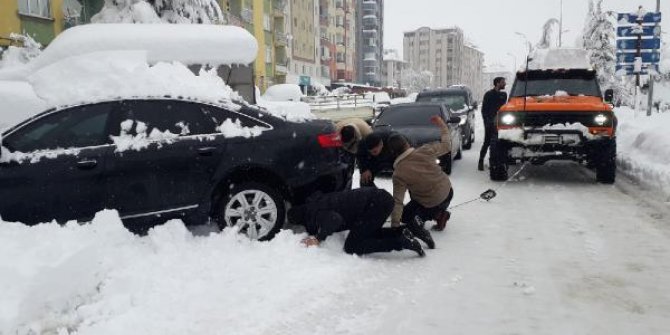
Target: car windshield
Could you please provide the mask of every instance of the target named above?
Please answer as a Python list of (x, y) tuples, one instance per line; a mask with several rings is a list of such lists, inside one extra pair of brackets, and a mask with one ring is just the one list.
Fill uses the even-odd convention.
[(380, 116), (376, 123), (378, 125), (403, 126), (427, 126), (431, 125), (430, 119), (432, 116), (441, 114), (439, 106), (423, 106), (419, 105), (415, 106), (408, 105), (408, 106), (386, 108)]
[(459, 111), (467, 107), (466, 99), (464, 95), (456, 94), (445, 94), (443, 95), (429, 95), (421, 96), (417, 98), (417, 102), (433, 102), (445, 104), (452, 111)]
[(566, 94), (572, 96), (601, 96), (598, 84), (594, 72), (584, 71), (573, 72), (571, 71), (561, 73), (553, 71), (540, 71), (536, 72), (531, 72), (527, 74), (521, 73), (518, 75), (511, 94), (512, 97), (535, 96), (553, 96), (562, 94)]

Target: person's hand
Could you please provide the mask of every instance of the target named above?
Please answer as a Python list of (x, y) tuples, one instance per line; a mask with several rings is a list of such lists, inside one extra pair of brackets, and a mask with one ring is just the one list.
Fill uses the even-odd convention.
[(431, 122), (432, 123), (442, 128), (444, 128), (448, 127), (444, 120), (438, 115), (433, 115), (430, 120)]
[(391, 227), (396, 228), (400, 226), (401, 225), (400, 222), (392, 222), (391, 225)]
[(372, 173), (370, 170), (366, 170), (361, 174), (360, 178), (363, 183), (369, 183), (372, 179)]
[(319, 246), (320, 242), (319, 241), (316, 237), (312, 236), (309, 236), (301, 241), (301, 243), (307, 247), (315, 246)]

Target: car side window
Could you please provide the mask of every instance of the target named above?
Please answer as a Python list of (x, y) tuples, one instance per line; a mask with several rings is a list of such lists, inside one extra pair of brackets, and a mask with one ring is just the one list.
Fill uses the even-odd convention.
[(130, 120), (135, 121), (131, 133), (136, 134), (139, 121), (146, 126), (146, 133), (149, 135), (155, 131), (163, 132), (168, 131), (174, 134), (184, 136), (216, 133), (216, 124), (202, 111), (201, 104), (180, 101), (160, 100), (148, 100), (144, 101), (126, 101), (124, 111), (121, 121)]
[(80, 148), (101, 145), (109, 143), (109, 130), (108, 125), (112, 109), (112, 102), (92, 105), (79, 106), (55, 112), (32, 122), (20, 129), (3, 140), (3, 145), (13, 151), (28, 152), (61, 148)]
[[(228, 119), (232, 120), (233, 122), (237, 122), (238, 119), (241, 126), (250, 128), (257, 127), (267, 128), (268, 125), (259, 121), (249, 117), (240, 113), (236, 113), (220, 108), (212, 106), (204, 106), (203, 110), (217, 125), (220, 125)], [(253, 110), (249, 109), (246, 111), (253, 112)]]

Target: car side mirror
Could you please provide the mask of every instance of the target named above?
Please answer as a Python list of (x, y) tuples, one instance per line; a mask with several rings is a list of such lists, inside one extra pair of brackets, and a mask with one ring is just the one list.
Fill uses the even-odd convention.
[(604, 97), (604, 101), (608, 103), (612, 104), (614, 99), (614, 93), (613, 89), (607, 89), (605, 92)]
[(478, 107), (478, 102), (474, 101), (472, 105), (472, 109), (477, 109)]
[(457, 116), (451, 116), (447, 122), (447, 123), (456, 124), (460, 124), (461, 120), (461, 118)]

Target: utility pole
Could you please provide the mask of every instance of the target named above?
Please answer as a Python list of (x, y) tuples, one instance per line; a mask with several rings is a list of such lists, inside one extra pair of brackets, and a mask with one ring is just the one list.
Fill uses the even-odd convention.
[[(652, 69), (650, 69), (649, 80), (648, 97), (647, 116), (651, 116), (653, 108), (653, 100), (655, 75), (652, 73)], [(657, 0), (656, 11), (658, 13), (660, 13), (660, 0)], [(659, 27), (659, 23), (656, 23), (655, 27), (655, 31), (660, 28)], [(652, 54), (656, 53), (656, 49), (654, 49)]]
[[(560, 0), (560, 11), (559, 30), (559, 47), (562, 47), (562, 42), (563, 24), (563, 0)], [(657, 0), (659, 1), (661, 0)]]

